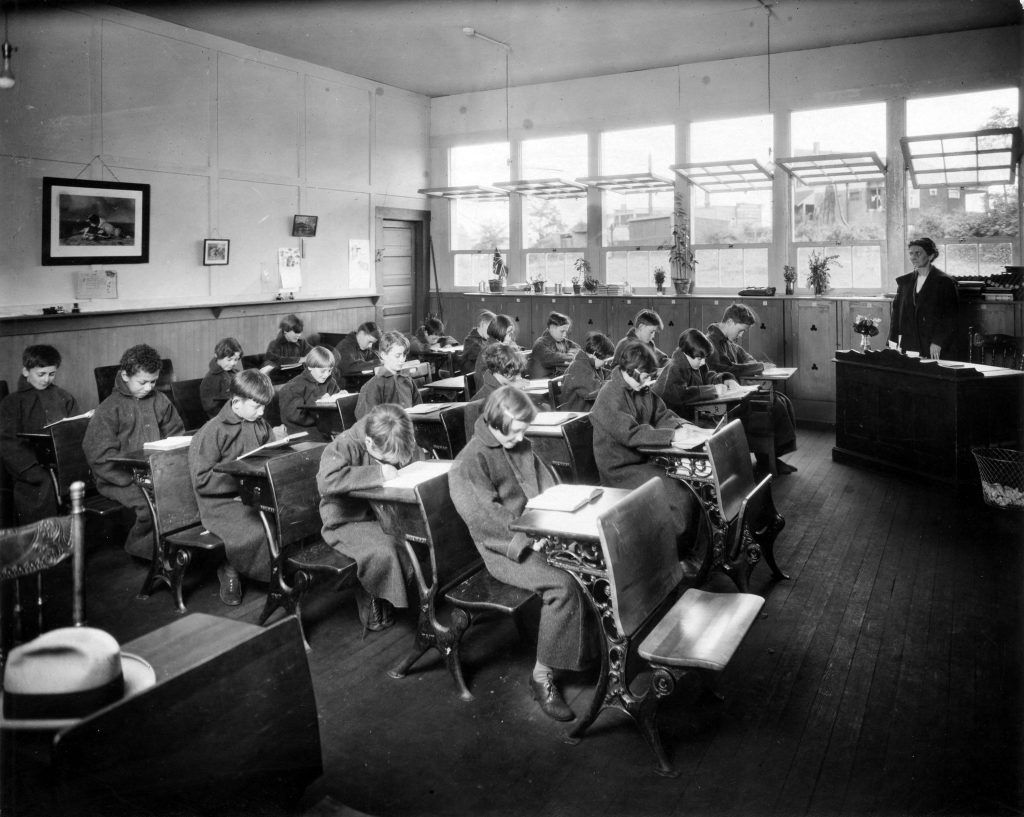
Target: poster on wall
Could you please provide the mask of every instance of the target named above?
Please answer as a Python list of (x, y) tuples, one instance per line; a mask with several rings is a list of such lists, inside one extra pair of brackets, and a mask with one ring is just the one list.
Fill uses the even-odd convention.
[(369, 249), (369, 239), (349, 239), (349, 288), (354, 289), (372, 289), (370, 270)]
[(44, 177), (42, 204), (42, 266), (60, 265), (149, 263), (149, 229), (150, 185)]
[(299, 248), (279, 248), (278, 252), (279, 260), (279, 271), (281, 282), (281, 289), (291, 291), (298, 290), (302, 285), (301, 270), (301, 254)]

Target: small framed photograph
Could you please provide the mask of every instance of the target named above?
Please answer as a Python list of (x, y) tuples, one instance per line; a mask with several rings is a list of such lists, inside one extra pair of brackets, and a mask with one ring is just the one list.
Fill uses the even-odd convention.
[(150, 186), (146, 184), (132, 184), (49, 177), (44, 177), (42, 203), (42, 244), (41, 263), (45, 266), (149, 263), (149, 230)]
[(315, 237), (317, 229), (318, 216), (312, 215), (300, 215), (296, 214), (293, 218), (293, 222), (292, 237)]
[(204, 244), (203, 261), (204, 265), (227, 265), (229, 262), (229, 257), (230, 241), (226, 239), (205, 239)]

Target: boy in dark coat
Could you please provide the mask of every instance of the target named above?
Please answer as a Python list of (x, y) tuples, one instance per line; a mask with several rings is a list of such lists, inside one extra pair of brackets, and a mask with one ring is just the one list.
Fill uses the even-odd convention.
[(677, 348), (673, 354), (671, 363), (663, 369), (651, 391), (660, 396), (670, 410), (681, 415), (689, 404), (719, 396), (739, 383), (730, 373), (717, 373), (710, 370), (705, 361), (712, 351), (711, 341), (701, 332), (692, 328), (684, 331), (680, 336)]
[(429, 317), (421, 324), (410, 339), (410, 347), (409, 354), (414, 357), (425, 352), (435, 351), (458, 344), (456, 338), (445, 335), (445, 325), (439, 318)]
[(569, 366), (580, 350), (580, 346), (567, 337), (572, 325), (567, 315), (552, 311), (548, 316), (545, 332), (535, 341), (530, 358), (531, 378), (551, 378), (563, 371)]
[(408, 340), (401, 332), (386, 332), (380, 340), (381, 364), (379, 371), (360, 389), (355, 411), (356, 418), (363, 418), (374, 406), (384, 403), (393, 403), (405, 408), (421, 403), (422, 399), (418, 388), (410, 376), (401, 371), (408, 352)]
[(19, 526), (58, 514), (57, 498), (49, 471), (38, 462), (34, 450), (19, 434), (25, 432), (41, 432), (45, 426), (79, 413), (77, 402), (71, 394), (55, 385), (55, 378), (61, 363), (61, 355), (57, 349), (48, 345), (31, 345), (24, 350), (22, 360), (23, 365), (16, 389), (0, 403), (0, 453), (5, 467), (13, 480), (13, 498)]
[(280, 322), (278, 336), (268, 343), (265, 357), (267, 362), (278, 365), (296, 363), (305, 357), (311, 347), (302, 336), (304, 325), (301, 319), (293, 314), (284, 317)]
[(655, 343), (655, 338), (658, 332), (664, 328), (663, 321), (655, 311), (647, 309), (641, 309), (634, 318), (633, 326), (617, 344), (615, 348), (613, 365), (619, 365), (619, 354), (627, 343), (638, 341), (647, 346), (655, 357), (658, 370), (664, 367), (669, 362), (669, 356), (657, 347)]
[(310, 441), (319, 442), (331, 441), (317, 429), (315, 413), (303, 407), (314, 404), (322, 396), (338, 392), (340, 388), (333, 376), (334, 368), (334, 356), (328, 348), (316, 346), (305, 356), (305, 371), (283, 386), (278, 393), (281, 420), (289, 434), (306, 431)]
[(269, 581), (271, 574), (269, 549), (258, 509), (237, 501), (238, 487), (235, 477), (214, 471), (216, 465), (231, 461), (269, 441), (272, 435), (271, 427), (263, 418), (265, 408), (274, 395), (274, 388), (269, 378), (259, 370), (251, 369), (239, 373), (232, 381), (230, 400), (220, 410), (217, 416), (209, 421), (194, 435), (189, 448), (189, 470), (203, 525), (224, 541), (227, 562), (218, 569), (221, 602), (236, 607), (242, 600), (241, 575), (262, 581)]
[(474, 436), (457, 457), (448, 475), (452, 501), (467, 525), (488, 570), (497, 580), (538, 593), (542, 601), (536, 661), (529, 686), (545, 714), (559, 721), (573, 720), (574, 714), (565, 701), (555, 681), (555, 670), (579, 670), (585, 665), (587, 654), (586, 619), (579, 589), (569, 574), (548, 564), (538, 547), (522, 533), (511, 533), (508, 525), (522, 514), (528, 500), (556, 483), (550, 471), (533, 453), (531, 445), (523, 435), (537, 412), (529, 398), (513, 386), (504, 386), (491, 395), (477, 421)]
[(154, 551), (152, 514), (141, 489), (134, 481), (129, 471), (111, 462), (111, 457), (142, 449), (145, 443), (184, 433), (184, 425), (174, 406), (166, 395), (154, 389), (163, 365), (159, 353), (149, 345), (141, 344), (129, 348), (122, 357), (113, 392), (96, 409), (83, 438), (83, 452), (92, 472), (98, 492), (131, 510), (135, 517), (124, 546), (128, 554), (150, 560)]
[(317, 477), (324, 540), (337, 550), (357, 562), (357, 574), (361, 589), (357, 596), (357, 609), (365, 630), (378, 631), (390, 627), (394, 623), (392, 607), (408, 607), (402, 542), (383, 531), (368, 501), (347, 496), (353, 490), (376, 487), (395, 477), (398, 469), (422, 458), (422, 452), (416, 444), (412, 422), (399, 405), (382, 404), (375, 407), (352, 427), (335, 438), (324, 451)]
[(379, 358), (373, 347), (380, 340), (381, 334), (375, 322), (363, 322), (354, 332), (347, 334), (335, 348), (338, 370), (341, 376), (357, 374), (367, 369), (371, 369), (379, 363)]
[(599, 391), (608, 380), (608, 366), (614, 354), (614, 348), (610, 340), (603, 333), (593, 332), (586, 337), (582, 353), (577, 354), (563, 376), (561, 387), (561, 404), (552, 408), (559, 410), (572, 411), (590, 411)]
[(200, 396), (201, 404), (208, 417), (216, 416), (220, 409), (230, 398), (230, 385), (234, 374), (238, 371), (242, 355), (242, 347), (236, 339), (229, 337), (221, 340), (216, 344), (214, 357), (209, 364), (209, 369), (200, 384)]

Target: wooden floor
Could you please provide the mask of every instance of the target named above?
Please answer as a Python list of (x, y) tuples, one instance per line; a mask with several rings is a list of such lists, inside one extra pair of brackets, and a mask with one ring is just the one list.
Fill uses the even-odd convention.
[[(371, 815), (798, 815), (951, 815), (1020, 814), (1022, 810), (1021, 516), (994, 511), (942, 488), (831, 463), (832, 432), (800, 430), (800, 450), (788, 458), (800, 471), (775, 482), (775, 500), (788, 522), (775, 547), (779, 561), (792, 580), (772, 584), (764, 564), (755, 570), (753, 589), (767, 598), (763, 612), (722, 677), (723, 703), (710, 704), (693, 690), (664, 709), (664, 739), (681, 774), (668, 780), (652, 773), (652, 755), (633, 726), (615, 713), (605, 714), (578, 746), (563, 742), (564, 727), (544, 717), (530, 698), (527, 683), (534, 652), (506, 619), (484, 621), (467, 635), (466, 663), (475, 702), (460, 702), (441, 660), (428, 656), (421, 671), (397, 682), (384, 673), (411, 641), (411, 618), (406, 613), (392, 630), (362, 639), (351, 596), (327, 593), (310, 600), (305, 616), (321, 722), (325, 775), (308, 790), (296, 813), (348, 814), (333, 803)], [(123, 642), (175, 619), (167, 593), (135, 600), (145, 570), (110, 544), (92, 549), (88, 565), (89, 620)], [(263, 599), (257, 588), (249, 591), (241, 608), (220, 605), (212, 569), (197, 570), (186, 601), (191, 609), (255, 621)], [(587, 676), (567, 683), (569, 701), (579, 713), (588, 699)]]

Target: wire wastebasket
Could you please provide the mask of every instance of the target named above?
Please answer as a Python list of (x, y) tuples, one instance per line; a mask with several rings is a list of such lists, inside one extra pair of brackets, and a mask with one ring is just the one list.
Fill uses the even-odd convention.
[(984, 502), (989, 506), (1006, 509), (1024, 509), (1024, 452), (1011, 449), (995, 448), (979, 448), (973, 450), (980, 474)]

